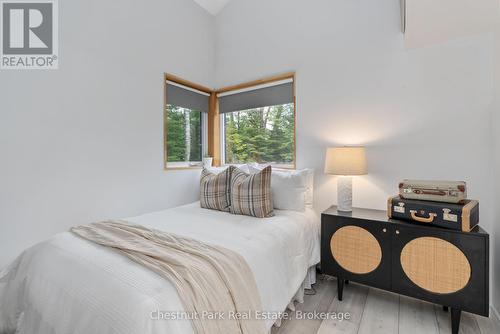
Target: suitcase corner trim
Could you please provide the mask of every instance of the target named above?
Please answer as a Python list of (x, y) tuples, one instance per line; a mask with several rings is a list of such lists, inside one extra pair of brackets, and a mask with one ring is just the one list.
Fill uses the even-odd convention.
[(392, 201), (394, 197), (389, 197), (387, 201), (387, 212), (388, 218), (392, 218)]
[(480, 203), (476, 200), (471, 200), (463, 206), (462, 211), (462, 231), (466, 232), (470, 232), (475, 226), (479, 224), (479, 222), (475, 223), (472, 227), (471, 224), (471, 216), (472, 210)]

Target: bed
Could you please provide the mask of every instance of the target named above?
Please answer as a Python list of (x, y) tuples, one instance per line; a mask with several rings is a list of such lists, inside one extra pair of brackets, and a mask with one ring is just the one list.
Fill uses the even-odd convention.
[[(9, 266), (0, 273), (0, 333), (20, 333), (33, 334), (103, 333), (139, 334), (158, 333), (181, 334), (193, 333), (190, 319), (157, 320), (162, 312), (182, 311), (182, 304), (177, 292), (170, 282), (113, 250), (93, 243), (66, 232), (57, 235), (25, 251)], [(129, 222), (222, 246), (241, 254), (252, 270), (265, 312), (283, 312), (292, 300), (315, 281), (314, 267), (320, 261), (319, 234), (319, 217), (310, 207), (303, 211), (275, 210), (275, 217), (261, 219), (200, 208), (199, 201), (184, 206), (124, 219)], [(270, 313), (265, 325), (270, 329), (275, 322), (276, 313)]]

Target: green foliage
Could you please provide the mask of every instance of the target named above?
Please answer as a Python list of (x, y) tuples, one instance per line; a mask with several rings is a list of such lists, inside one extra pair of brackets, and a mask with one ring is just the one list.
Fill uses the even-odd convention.
[[(202, 135), (201, 126), (201, 112), (194, 111), (187, 109), (170, 105), (167, 105), (167, 116), (166, 120), (167, 124), (167, 146), (168, 162), (201, 161), (202, 153), (202, 144), (201, 139)], [(186, 129), (187, 125), (189, 126), (188, 135), (187, 137)], [(189, 152), (186, 152), (188, 147), (190, 147)], [(187, 138), (191, 138), (187, 143)], [(187, 121), (188, 116), (189, 123), (185, 122)]]
[(245, 163), (250, 162), (288, 164), (293, 163), (294, 155), (294, 129), (295, 125), (294, 108), (294, 104), (287, 104), (235, 112), (225, 114), (225, 147), (226, 163)]
[[(225, 163), (244, 163), (251, 162), (285, 164), (293, 164), (294, 153), (295, 113), (293, 104), (280, 105), (223, 114), (225, 125)], [(193, 111), (184, 108), (167, 105), (167, 146), (168, 162), (202, 161), (202, 130), (201, 112)], [(186, 134), (186, 127), (189, 123), (189, 130)]]

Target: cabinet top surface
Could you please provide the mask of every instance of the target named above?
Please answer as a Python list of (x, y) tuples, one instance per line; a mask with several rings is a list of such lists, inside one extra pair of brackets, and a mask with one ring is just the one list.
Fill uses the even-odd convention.
[[(422, 225), (415, 222), (407, 222), (400, 220), (393, 219), (389, 219), (386, 211), (384, 210), (369, 209), (363, 208), (357, 208), (353, 207), (352, 212), (348, 212), (338, 211), (336, 206), (331, 206), (322, 213), (322, 215), (328, 215), (348, 218), (361, 220), (365, 220), (395, 224), (415, 227), (416, 226), (423, 228), (435, 229), (444, 230), (440, 227)], [(488, 233), (479, 226), (476, 226), (472, 231), (466, 233), (486, 235)], [(459, 233), (464, 233), (464, 232), (446, 229), (446, 231), (454, 232)]]
[(374, 221), (389, 222), (388, 216), (386, 211), (382, 210), (371, 209), (361, 208), (357, 208), (353, 207), (351, 212), (338, 211), (336, 206), (332, 206), (324, 211), (323, 214), (332, 215), (341, 217), (345, 217), (357, 219), (372, 220)]

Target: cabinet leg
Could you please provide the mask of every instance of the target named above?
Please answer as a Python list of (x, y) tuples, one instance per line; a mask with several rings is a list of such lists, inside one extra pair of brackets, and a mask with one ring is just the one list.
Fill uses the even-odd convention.
[(338, 299), (340, 301), (342, 301), (343, 296), (344, 280), (339, 277), (337, 277)]
[(443, 311), (448, 312), (448, 306), (444, 306), (444, 304), (442, 308), (443, 308)]
[(452, 307), (451, 310), (451, 320), (452, 334), (458, 334), (459, 330), (460, 319), (461, 315), (461, 310)]

